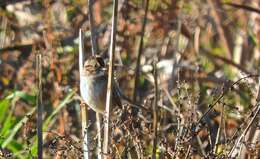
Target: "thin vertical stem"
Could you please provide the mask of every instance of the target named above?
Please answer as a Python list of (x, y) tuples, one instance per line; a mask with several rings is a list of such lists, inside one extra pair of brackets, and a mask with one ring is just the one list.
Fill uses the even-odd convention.
[(98, 159), (102, 159), (103, 158), (102, 147), (102, 140), (101, 125), (102, 115), (100, 113), (96, 113), (96, 115), (97, 123), (96, 121), (97, 127), (98, 138), (97, 153)]
[(109, 112), (111, 104), (111, 100), (113, 84), (113, 74), (114, 56), (116, 40), (117, 15), (118, 7), (118, 0), (114, 0), (112, 22), (112, 28), (110, 45), (109, 54), (109, 61), (108, 80), (107, 90), (106, 103), (106, 107), (104, 117), (104, 136), (103, 153), (105, 154), (105, 158), (107, 158), (108, 150), (108, 146), (109, 128), (109, 117), (110, 119)]
[(2, 31), (0, 33), (0, 49), (3, 48), (4, 48), (5, 44), (6, 37), (7, 25), (7, 18), (3, 16), (1, 19), (2, 20), (1, 25), (1, 29)]
[(82, 34), (83, 34), (81, 28), (79, 31), (79, 66), (80, 80), (81, 82), (81, 78), (83, 69), (83, 62), (85, 58), (84, 55), (84, 38)]
[(88, 131), (87, 127), (88, 123), (87, 108), (86, 104), (82, 103), (81, 104), (81, 116), (82, 128), (83, 144), (83, 153), (84, 159), (88, 159), (89, 158), (88, 151)]
[[(91, 34), (91, 44), (92, 56), (93, 56), (97, 55), (98, 51), (98, 45), (96, 31), (94, 24), (93, 13), (93, 0), (88, 0), (88, 7), (89, 19), (89, 23)], [(98, 142), (97, 153), (98, 159), (102, 159), (103, 158), (102, 153), (102, 146), (101, 135), (102, 137), (101, 128), (101, 115), (98, 113), (96, 113), (96, 121), (98, 137)]]
[(155, 93), (154, 97), (153, 112), (153, 144), (152, 159), (156, 159), (156, 155), (157, 139), (157, 130), (158, 114), (158, 105), (157, 107), (158, 99), (158, 85), (157, 74), (157, 70), (156, 66), (157, 62), (154, 62), (154, 67), (153, 65), (154, 71)]
[[(88, 135), (87, 131), (88, 119), (87, 113), (88, 115), (87, 109), (87, 105), (82, 103), (81, 106), (81, 115), (82, 127), (83, 145), (83, 153), (84, 159), (88, 159), (89, 158), (88, 149)], [(80, 82), (80, 93), (83, 94), (83, 89), (81, 88), (82, 78), (83, 65), (84, 55), (84, 39), (82, 34), (82, 30), (80, 28), (79, 33), (79, 64)]]
[[(171, 77), (172, 79), (170, 83), (169, 84), (169, 90), (171, 90), (175, 87), (176, 89), (177, 85), (178, 80), (179, 82), (179, 68), (177, 67), (180, 61), (177, 59), (177, 55), (179, 51), (179, 43), (181, 32), (181, 18), (179, 14), (177, 17), (177, 28), (176, 33), (177, 31), (176, 36), (174, 42), (174, 51), (172, 59), (173, 59), (172, 77)], [(177, 82), (176, 81), (177, 79)]]
[(221, 118), (218, 129), (216, 139), (214, 146), (214, 150), (213, 148), (215, 154), (217, 154), (219, 142), (220, 142), (220, 139), (222, 131), (222, 126), (224, 121), (223, 117), (224, 119), (224, 103), (221, 109), (221, 116), (220, 114)]
[(96, 30), (94, 25), (93, 12), (93, 0), (88, 0), (88, 7), (89, 23), (91, 34), (91, 42), (92, 48), (91, 46), (92, 52), (92, 56), (95, 56), (98, 52), (98, 46), (97, 39)]
[(145, 32), (145, 28), (147, 21), (147, 16), (149, 5), (149, 0), (146, 0), (146, 4), (145, 13), (144, 17), (143, 22), (141, 33), (141, 37), (139, 46), (138, 50), (137, 61), (135, 73), (135, 81), (134, 79), (135, 83), (134, 88), (133, 98), (133, 102), (136, 102), (137, 98), (137, 92), (139, 85), (140, 68), (140, 64), (141, 56), (143, 52), (143, 41)]
[(37, 98), (37, 128), (38, 146), (38, 159), (42, 159), (43, 155), (43, 142), (42, 125), (42, 116), (43, 112), (42, 97), (42, 65), (42, 61), (41, 54), (37, 54), (36, 57), (36, 64), (37, 82), (38, 87)]
[(191, 145), (189, 145), (188, 148), (187, 153), (186, 151), (185, 159), (188, 159), (190, 153), (191, 147)]
[[(93, 56), (97, 55), (98, 51), (98, 45), (96, 31), (93, 16), (93, 0), (88, 0), (88, 7), (89, 23), (91, 34), (91, 44), (92, 56)], [(97, 153), (98, 159), (102, 159), (102, 151), (101, 132), (101, 117), (99, 113), (96, 113), (96, 120), (98, 136), (98, 142)]]

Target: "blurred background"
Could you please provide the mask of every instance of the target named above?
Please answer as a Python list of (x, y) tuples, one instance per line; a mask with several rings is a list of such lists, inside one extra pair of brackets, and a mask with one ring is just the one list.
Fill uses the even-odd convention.
[[(153, 62), (157, 61), (158, 97), (158, 117), (157, 158), (186, 158), (217, 157), (227, 157), (238, 138), (248, 125), (259, 105), (259, 83), (260, 63), (259, 43), (260, 39), (260, 2), (256, 0), (239, 0), (234, 3), (230, 0), (215, 1), (211, 0), (150, 0), (147, 15), (147, 21), (144, 32), (142, 27), (145, 14), (146, 0), (121, 0), (119, 4), (117, 30), (116, 54), (117, 74), (120, 87), (126, 96), (132, 98), (135, 84), (135, 71), (141, 37), (143, 40), (143, 46), (141, 51), (139, 84), (137, 88), (136, 100), (152, 111), (155, 97), (153, 70)], [(44, 117), (44, 158), (81, 158), (82, 154), (78, 61), (78, 34), (80, 27), (84, 30), (86, 54), (90, 55), (91, 51), (90, 35), (87, 0), (0, 0), (0, 7), (0, 158), (33, 158), (37, 157), (36, 110), (37, 80), (36, 75), (36, 53), (42, 54), (42, 70)], [(122, 127), (118, 126), (111, 138), (112, 142), (111, 151), (115, 154), (114, 159), (124, 155), (133, 158), (148, 158), (152, 153), (152, 146), (153, 132), (152, 128), (153, 114), (141, 111), (136, 126), (132, 121), (124, 123)], [(95, 27), (98, 38), (99, 53), (106, 57), (110, 39), (112, 10), (113, 4), (111, 0), (97, 0), (93, 5), (93, 11)], [(260, 141), (259, 117), (256, 122), (250, 126), (237, 157), (242, 158), (246, 156), (259, 157)], [(95, 130), (95, 113), (89, 109), (91, 139), (92, 144), (91, 153), (95, 156), (96, 135)], [(204, 112), (213, 107), (206, 115)], [(194, 125), (196, 133), (194, 137)]]

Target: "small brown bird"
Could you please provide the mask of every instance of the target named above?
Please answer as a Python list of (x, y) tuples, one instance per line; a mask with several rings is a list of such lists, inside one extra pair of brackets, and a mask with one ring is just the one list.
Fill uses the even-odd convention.
[[(101, 57), (96, 57), (92, 56), (85, 61), (80, 85), (81, 89), (81, 94), (83, 99), (89, 107), (90, 107), (95, 111), (99, 113), (103, 114), (105, 110), (106, 101), (107, 85), (108, 80), (107, 69), (103, 60)], [(118, 86), (115, 80), (113, 80), (112, 99), (112, 107), (117, 106), (122, 107), (121, 101), (119, 97)]]

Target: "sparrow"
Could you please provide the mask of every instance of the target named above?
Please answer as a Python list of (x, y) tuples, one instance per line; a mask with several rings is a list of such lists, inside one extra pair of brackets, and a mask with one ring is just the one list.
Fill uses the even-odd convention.
[[(84, 63), (81, 80), (80, 84), (81, 94), (82, 97), (85, 103), (92, 109), (96, 112), (99, 113), (104, 114), (105, 110), (106, 102), (107, 84), (108, 80), (108, 71), (104, 62), (102, 58), (97, 56), (90, 56)], [(112, 97), (112, 108), (115, 108), (115, 106), (122, 108), (122, 104), (120, 99), (120, 95), (118, 91), (118, 86), (114, 78), (113, 80)]]

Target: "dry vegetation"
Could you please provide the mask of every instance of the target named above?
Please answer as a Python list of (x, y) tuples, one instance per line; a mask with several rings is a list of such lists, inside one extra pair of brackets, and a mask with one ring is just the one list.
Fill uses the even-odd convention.
[[(121, 0), (118, 5), (117, 32), (115, 54), (115, 70), (120, 87), (126, 96), (150, 110), (134, 109), (125, 102), (125, 108), (112, 116), (109, 150), (111, 158), (162, 158), (260, 158), (260, 131), (259, 127), (260, 105), (260, 9), (260, 3), (255, 0), (239, 0), (234, 3), (230, 0), (192, 0)], [(91, 55), (91, 47), (88, 5), (87, 0), (62, 0), (58, 1), (50, 0), (0, 0), (0, 7), (0, 158), (37, 158), (37, 112), (36, 105), (42, 102), (43, 106), (43, 158), (83, 158), (81, 124), (78, 59), (79, 29), (83, 29), (85, 39), (84, 44), (86, 56)], [(108, 54), (111, 31), (111, 20), (113, 4), (112, 0), (96, 0), (93, 6), (94, 29), (97, 36), (97, 52), (108, 59)], [(87, 127), (89, 134), (89, 152), (90, 158), (96, 158), (97, 137), (95, 112), (88, 110), (89, 123)], [(41, 54), (42, 60), (42, 90), (42, 101), (39, 98), (38, 72), (36, 58), (37, 54)], [(148, 11), (144, 11), (149, 1)], [(122, 118), (122, 111), (126, 117)], [(102, 131), (105, 126), (101, 125)]]

